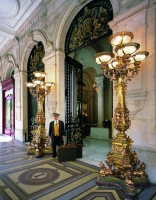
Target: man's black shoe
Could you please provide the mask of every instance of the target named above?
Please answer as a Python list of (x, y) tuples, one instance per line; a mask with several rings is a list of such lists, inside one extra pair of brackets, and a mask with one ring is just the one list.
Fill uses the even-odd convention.
[(52, 157), (56, 157), (56, 154), (53, 154)]

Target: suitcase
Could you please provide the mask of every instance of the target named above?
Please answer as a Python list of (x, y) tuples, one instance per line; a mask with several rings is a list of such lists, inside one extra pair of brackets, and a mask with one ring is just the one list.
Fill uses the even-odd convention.
[(57, 150), (57, 158), (59, 162), (71, 161), (75, 161), (76, 159), (76, 146), (74, 145), (61, 145), (63, 146), (59, 146)]
[(82, 144), (75, 144), (76, 148), (76, 158), (82, 158)]

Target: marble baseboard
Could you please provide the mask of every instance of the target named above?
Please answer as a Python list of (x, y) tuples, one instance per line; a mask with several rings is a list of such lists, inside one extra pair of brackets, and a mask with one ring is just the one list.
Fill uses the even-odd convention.
[(132, 146), (133, 147), (132, 150), (136, 152), (139, 160), (140, 160), (141, 164), (143, 161), (146, 165), (146, 169), (145, 170), (148, 176), (150, 183), (155, 184), (156, 184), (156, 175), (155, 177), (156, 171), (156, 158), (155, 154), (156, 156), (156, 151), (154, 150), (149, 149), (145, 148), (141, 148), (143, 149), (136, 147), (136, 148)]

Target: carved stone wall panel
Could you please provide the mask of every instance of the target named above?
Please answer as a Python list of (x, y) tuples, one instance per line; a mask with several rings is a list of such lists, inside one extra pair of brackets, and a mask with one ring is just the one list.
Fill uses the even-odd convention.
[(50, 41), (52, 42), (54, 39), (54, 33), (56, 29), (56, 27), (58, 23), (60, 14), (57, 14), (51, 21), (47, 22), (46, 23), (43, 27), (45, 30), (47, 34)]
[[(48, 82), (54, 82), (55, 84), (56, 80), (56, 76), (55, 78), (56, 70), (55, 57), (54, 57), (49, 60), (43, 63), (45, 64), (46, 80)], [(55, 100), (56, 92), (56, 85), (54, 85), (51, 89), (51, 93), (47, 96), (46, 100), (49, 106), (51, 105), (51, 102), (52, 104), (52, 108), (53, 107), (55, 106), (56, 98)], [(52, 102), (54, 102), (53, 104)]]
[(132, 8), (137, 5), (144, 0), (119, 0), (120, 8), (120, 12), (118, 13), (122, 13), (125, 12), (131, 8)]
[(130, 9), (123, 13), (121, 13), (114, 17), (112, 21), (110, 22), (109, 23), (110, 28), (113, 29), (113, 33), (117, 32), (121, 30), (127, 30), (133, 32), (133, 30), (134, 30), (138, 29), (146, 24), (146, 9), (148, 5), (148, 1), (147, 0), (143, 0), (138, 6), (133, 7), (133, 9)]
[(56, 109), (56, 105), (55, 101), (50, 101), (46, 103), (46, 111), (48, 111), (48, 113), (52, 119), (53, 116), (53, 112), (54, 113)]
[[(147, 62), (143, 63), (142, 63), (140, 71), (138, 75), (137, 74), (137, 78), (134, 78), (132, 81), (128, 82), (128, 90), (145, 90), (145, 80), (144, 78), (145, 68), (147, 68), (146, 63)], [(133, 41), (139, 43), (140, 45), (140, 47), (138, 51), (144, 51), (142, 50), (147, 49), (145, 41), (145, 34), (146, 30), (144, 25), (143, 27), (134, 31), (133, 32), (134, 36)]]
[(39, 26), (40, 28), (41, 26), (46, 20), (47, 14), (47, 10), (45, 9), (43, 9), (40, 15), (37, 15), (35, 19), (34, 17), (31, 22), (30, 20), (30, 25), (28, 25), (25, 27), (23, 27), (20, 33), (19, 40), (20, 42), (28, 38), (30, 35), (32, 31), (38, 30)]
[(135, 119), (134, 118), (137, 112), (140, 112), (143, 108), (146, 100), (147, 92), (146, 92), (142, 90), (132, 90), (134, 91), (130, 91), (126, 93), (126, 104), (128, 108), (130, 111), (130, 115), (129, 115), (131, 119)]
[[(146, 10), (142, 11), (138, 14), (133, 15), (135, 16), (130, 16), (130, 17), (125, 19), (121, 21), (116, 23), (116, 25), (112, 27), (114, 31), (114, 33), (119, 31), (121, 30), (134, 32), (134, 31), (143, 27), (145, 28), (146, 26), (146, 15), (145, 11)], [(111, 27), (113, 24), (112, 22), (109, 23)], [(114, 20), (115, 22), (115, 19)]]

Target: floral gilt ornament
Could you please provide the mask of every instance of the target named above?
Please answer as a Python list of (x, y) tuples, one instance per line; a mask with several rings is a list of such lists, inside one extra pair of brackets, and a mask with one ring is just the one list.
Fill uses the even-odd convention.
[(108, 156), (105, 160), (105, 163), (109, 166), (106, 168), (104, 163), (100, 161), (100, 171), (97, 178), (97, 184), (106, 187), (110, 186), (118, 188), (126, 198), (136, 199), (137, 195), (136, 188), (143, 188), (149, 186), (148, 176), (145, 171), (146, 166), (145, 162), (141, 163), (135, 151), (132, 151), (131, 148), (133, 142), (130, 137), (126, 135), (125, 131), (131, 126), (131, 122), (129, 118), (129, 112), (130, 112), (126, 106), (125, 96), (127, 87), (127, 82), (131, 80), (136, 77), (141, 68), (141, 64), (146, 58), (150, 54), (146, 51), (136, 51), (140, 48), (140, 44), (132, 42), (131, 41), (134, 37), (133, 33), (124, 31), (115, 34), (109, 37), (109, 41), (114, 48), (117, 55), (115, 59), (115, 53), (107, 52), (103, 52), (96, 54), (94, 58), (98, 64), (100, 64), (104, 75), (114, 81), (114, 84), (116, 92), (116, 107), (114, 111), (114, 116), (112, 122), (114, 128), (119, 132), (112, 140), (112, 151), (108, 152)]

